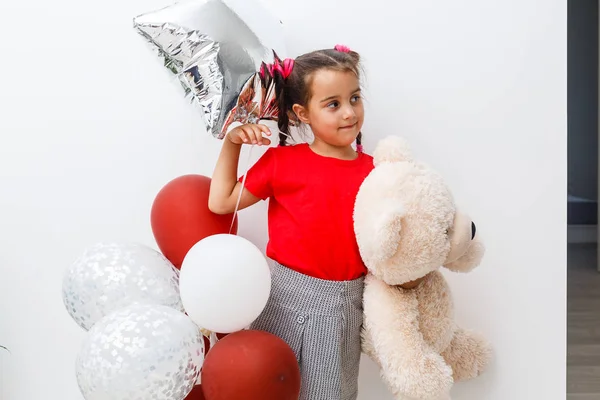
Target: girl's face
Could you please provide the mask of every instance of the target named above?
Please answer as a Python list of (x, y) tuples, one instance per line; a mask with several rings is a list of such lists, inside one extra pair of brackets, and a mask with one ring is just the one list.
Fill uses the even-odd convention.
[(359, 81), (356, 75), (351, 72), (345, 72), (323, 69), (314, 73), (310, 90), (311, 96), (307, 106), (294, 105), (294, 110), (299, 119), (310, 126), (316, 139), (335, 147), (348, 147), (355, 141), (362, 127), (364, 119), (364, 109), (361, 97)]

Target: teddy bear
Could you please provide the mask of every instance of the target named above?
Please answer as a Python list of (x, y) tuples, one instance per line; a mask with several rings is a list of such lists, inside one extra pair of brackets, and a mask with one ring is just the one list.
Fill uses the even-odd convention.
[(481, 374), (490, 361), (492, 350), (487, 340), (480, 335), (458, 326), (453, 317), (453, 303), (450, 288), (441, 271), (442, 267), (454, 272), (466, 273), (479, 266), (484, 254), (484, 247), (473, 221), (456, 207), (452, 193), (440, 174), (425, 164), (415, 160), (406, 140), (397, 136), (389, 136), (379, 142), (373, 154), (374, 168), (363, 182), (356, 197), (354, 212), (354, 228), (360, 253), (368, 271), (364, 281), (362, 345), (363, 351), (379, 366), (381, 378), (397, 400), (448, 400), (453, 383), (474, 378)]

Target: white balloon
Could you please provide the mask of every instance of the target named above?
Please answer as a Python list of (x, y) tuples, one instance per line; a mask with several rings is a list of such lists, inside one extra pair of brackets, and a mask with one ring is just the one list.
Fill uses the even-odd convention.
[(179, 271), (159, 252), (147, 246), (136, 243), (98, 243), (85, 249), (82, 255), (66, 270), (63, 278), (62, 295), (64, 304), (71, 317), (85, 330), (89, 330), (98, 320), (116, 310), (137, 303), (159, 304), (171, 307), (179, 311), (183, 311), (178, 285)]
[(181, 299), (185, 310), (191, 319), (201, 327), (214, 332), (229, 333), (245, 329), (258, 317), (265, 307), (270, 294), (271, 284), (270, 268), (263, 254), (256, 246), (246, 239), (236, 235), (224, 234), (216, 234), (201, 240), (188, 251), (181, 266), (179, 283)]

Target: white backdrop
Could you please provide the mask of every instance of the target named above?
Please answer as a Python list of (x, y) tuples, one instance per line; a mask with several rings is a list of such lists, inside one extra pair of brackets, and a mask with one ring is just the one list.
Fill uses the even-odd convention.
[[(566, 2), (557, 0), (434, 1), (334, 0), (266, 0), (285, 25), (285, 36), (290, 55), (343, 42), (363, 54), (366, 72), (367, 117), (364, 131), (366, 151), (372, 151), (377, 140), (388, 134), (407, 135), (419, 157), (432, 163), (451, 182), (458, 200), (474, 218), (488, 245), (488, 254), (480, 270), (465, 276), (448, 275), (455, 294), (458, 320), (465, 325), (482, 331), (495, 344), (496, 358), (488, 373), (478, 380), (456, 386), (454, 400), (565, 399), (566, 167)], [(11, 354), (0, 352), (0, 398), (10, 400), (81, 399), (74, 375), (74, 359), (84, 334), (70, 318), (60, 301), (62, 272), (87, 245), (103, 239), (135, 240), (155, 247), (149, 223), (150, 208), (156, 192), (173, 177), (188, 173), (210, 174), (221, 143), (204, 132), (197, 112), (188, 105), (157, 59), (132, 28), (132, 16), (169, 4), (163, 0), (108, 0), (97, 2), (32, 0), (27, 2), (1, 2), (2, 62), (0, 66), (1, 131), (0, 168), (0, 343), (11, 348)], [(266, 242), (266, 211), (264, 203), (242, 213), (240, 233), (263, 248)], [(360, 399), (391, 399), (370, 361), (364, 360), (360, 381)]]

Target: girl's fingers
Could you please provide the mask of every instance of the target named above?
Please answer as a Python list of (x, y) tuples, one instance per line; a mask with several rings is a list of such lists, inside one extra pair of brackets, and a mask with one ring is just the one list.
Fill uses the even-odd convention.
[(257, 125), (259, 126), (263, 133), (264, 133), (268, 136), (271, 136), (271, 132), (269, 128), (265, 125), (261, 124)]
[(255, 126), (254, 129), (254, 134), (253, 143), (255, 144), (262, 145), (263, 143), (263, 129), (259, 126)]
[(247, 135), (247, 143), (252, 144), (256, 144), (256, 135), (255, 130), (252, 126), (248, 126), (246, 130), (245, 128), (245, 131)]
[(249, 138), (247, 132), (245, 130), (241, 129), (239, 135), (241, 139), (244, 143), (248, 143), (249, 142)]
[(267, 126), (258, 124), (253, 125), (249, 124), (242, 127), (239, 135), (243, 143), (261, 145), (265, 144), (267, 145), (271, 143), (271, 141), (262, 136), (264, 134), (271, 137), (271, 131)]
[(256, 144), (256, 133), (253, 127), (249, 127), (247, 132), (248, 134), (248, 143), (251, 144)]

